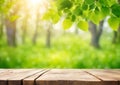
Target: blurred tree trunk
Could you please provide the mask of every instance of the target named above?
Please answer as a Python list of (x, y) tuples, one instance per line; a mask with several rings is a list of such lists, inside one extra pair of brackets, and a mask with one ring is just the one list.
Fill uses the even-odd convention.
[(38, 33), (38, 26), (37, 24), (35, 31), (35, 33), (34, 33), (32, 41), (34, 45), (36, 44)]
[[(120, 43), (120, 24), (117, 31), (113, 31), (113, 38), (112, 42), (113, 44)], [(118, 0), (119, 5), (120, 4), (120, 0)]]
[(22, 43), (24, 44), (26, 41), (27, 29), (27, 18), (25, 18), (23, 22), (24, 22), (22, 25)]
[(117, 43), (117, 31), (113, 31), (113, 35), (114, 33), (113, 38), (113, 39), (112, 43), (115, 44)]
[(79, 32), (79, 30), (76, 26), (75, 30), (75, 34), (78, 34)]
[(40, 19), (39, 15), (39, 11), (38, 11), (40, 8), (38, 6), (37, 10), (37, 11), (36, 15), (37, 13), (36, 18), (36, 24), (35, 22), (36, 26), (35, 30), (32, 41), (35, 46), (36, 43), (38, 34), (39, 22), (39, 17)]
[(3, 25), (1, 23), (0, 28), (0, 40), (2, 38), (3, 34)]
[(100, 48), (100, 44), (99, 43), (100, 39), (103, 29), (104, 20), (102, 20), (99, 25), (99, 26), (98, 30), (96, 24), (94, 24), (94, 23), (90, 21), (89, 24), (89, 30), (91, 34), (91, 45), (96, 48)]
[(46, 43), (46, 45), (49, 49), (51, 46), (51, 31), (52, 23), (49, 23), (49, 26), (47, 30)]
[(120, 43), (120, 26), (119, 26), (117, 31), (113, 31), (113, 35), (114, 33), (113, 38), (113, 42), (112, 40), (113, 44)]
[(120, 43), (120, 26), (119, 24), (118, 33), (118, 43)]
[(3, 36), (3, 30), (4, 26), (3, 28), (4, 22), (4, 20), (2, 14), (0, 17), (0, 40)]
[(22, 43), (24, 44), (26, 42), (27, 32), (28, 25), (28, 21), (30, 17), (30, 14), (28, 8), (25, 6), (26, 7), (21, 10), (25, 9), (24, 10), (23, 12), (25, 12), (25, 16), (23, 20), (22, 27)]
[(120, 4), (120, 0), (118, 0), (119, 5)]
[(8, 19), (6, 19), (5, 23), (6, 27), (7, 41), (9, 46), (16, 46), (16, 21), (12, 22)]
[(78, 34), (79, 32), (79, 28), (78, 30), (76, 23), (75, 26), (75, 34)]
[[(8, 12), (8, 14), (5, 18), (5, 23), (6, 31), (7, 41), (8, 45), (13, 47), (17, 46), (16, 37), (16, 32), (17, 28), (16, 30), (16, 25), (18, 17), (19, 5), (19, 3), (15, 3), (17, 4), (11, 6)], [(10, 0), (9, 2), (9, 3), (13, 1)], [(11, 10), (13, 11), (10, 11)]]

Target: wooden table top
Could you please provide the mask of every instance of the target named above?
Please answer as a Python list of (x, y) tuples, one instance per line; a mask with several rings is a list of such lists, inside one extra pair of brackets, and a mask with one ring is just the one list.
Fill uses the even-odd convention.
[(109, 70), (105, 69), (104, 70), (100, 69), (0, 69), (0, 85), (120, 85), (120, 69), (113, 69)]

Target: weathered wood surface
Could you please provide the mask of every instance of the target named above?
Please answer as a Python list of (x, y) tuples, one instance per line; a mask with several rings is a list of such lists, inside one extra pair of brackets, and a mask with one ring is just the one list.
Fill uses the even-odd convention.
[(107, 70), (103, 69), (105, 70), (97, 69), (98, 70), (94, 69), (0, 69), (0, 85), (120, 85), (120, 70), (118, 69)]

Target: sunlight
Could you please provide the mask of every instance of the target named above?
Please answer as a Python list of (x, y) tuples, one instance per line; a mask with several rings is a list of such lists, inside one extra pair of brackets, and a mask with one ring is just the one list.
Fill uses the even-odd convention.
[[(49, 2), (48, 0), (27, 0), (27, 5), (29, 6), (29, 10), (33, 10), (31, 11), (38, 9), (41, 9), (39, 10), (42, 15), (43, 14), (45, 14), (43, 13), (47, 10)], [(37, 10), (37, 11), (38, 11), (38, 10)]]
[(29, 3), (35, 5), (39, 4), (44, 2), (44, 0), (29, 0)]

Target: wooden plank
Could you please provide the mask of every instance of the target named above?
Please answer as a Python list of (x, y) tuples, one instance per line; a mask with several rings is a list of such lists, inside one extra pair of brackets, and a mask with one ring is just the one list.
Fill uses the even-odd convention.
[(48, 71), (49, 70), (35, 69), (0, 69), (0, 85), (120, 85), (120, 69), (104, 70), (94, 70), (96, 69), (89, 70), (83, 69), (84, 70), (79, 69), (81, 70), (75, 69), (55, 69)]
[(8, 85), (22, 85), (22, 80), (37, 73), (41, 71), (41, 69), (37, 69), (33, 70), (29, 70), (28, 72), (25, 72), (19, 73), (8, 79)]
[(96, 77), (97, 78), (101, 79), (102, 80), (104, 85), (119, 85), (120, 78), (120, 74), (119, 70), (90, 70), (86, 71), (86, 72)]
[(103, 80), (107, 80), (105, 81), (110, 80), (116, 80), (114, 81), (120, 80), (120, 71), (116, 70), (90, 70), (86, 72), (90, 73), (91, 73), (91, 74), (96, 76), (102, 79)]
[(0, 69), (0, 73), (6, 71), (4, 69)]
[(0, 69), (0, 74), (2, 74), (4, 72), (9, 71), (5, 69)]
[(48, 71), (50, 70), (41, 70), (41, 71), (35, 74), (24, 79), (23, 80), (23, 85), (35, 85), (35, 80), (43, 74), (47, 72)]
[(66, 69), (59, 69), (61, 70), (57, 69), (52, 69), (54, 70), (51, 70), (48, 72), (44, 74), (37, 79), (36, 80), (36, 85), (102, 85), (101, 82), (102, 81), (89, 74), (81, 70), (76, 70), (72, 69), (74, 70)]
[(7, 79), (10, 78), (10, 77), (15, 75), (16, 74), (17, 74), (21, 72), (28, 71), (28, 69), (3, 69), (5, 70), (1, 73), (0, 74), (0, 85), (7, 85)]

